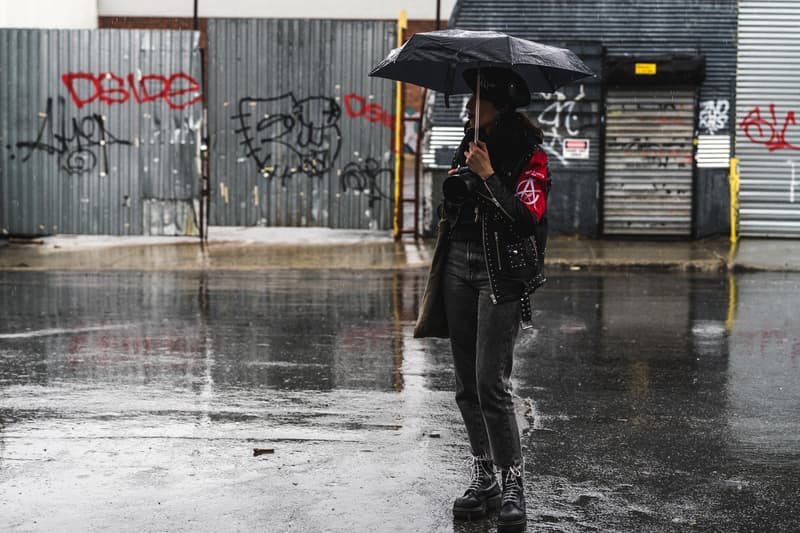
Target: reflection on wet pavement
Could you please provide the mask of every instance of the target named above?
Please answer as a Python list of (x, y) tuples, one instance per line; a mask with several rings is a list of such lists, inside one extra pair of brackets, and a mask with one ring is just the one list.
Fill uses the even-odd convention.
[[(494, 519), (454, 525), (450, 515), (451, 499), (463, 489), (466, 441), (454, 404), (448, 340), (411, 338), (425, 272), (298, 270), (261, 272), (0, 273), (0, 524), (0, 529), (26, 531), (222, 531), (495, 531)], [(797, 314), (800, 276), (753, 273), (735, 277), (645, 273), (588, 275), (565, 273), (552, 278), (535, 298), (536, 326), (519, 337), (514, 375), (526, 457), (529, 531), (791, 531), (798, 525), (795, 504), (800, 493), (800, 320)], [(253, 448), (273, 449), (275, 453), (253, 457)]]

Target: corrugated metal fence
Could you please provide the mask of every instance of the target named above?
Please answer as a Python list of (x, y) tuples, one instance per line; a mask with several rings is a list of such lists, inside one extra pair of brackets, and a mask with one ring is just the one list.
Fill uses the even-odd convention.
[(394, 84), (385, 80), (369, 78), (365, 74), (395, 45), (395, 23), (300, 19), (211, 19), (208, 26), (209, 60), (209, 110), (212, 190), (211, 225), (324, 226), (336, 228), (386, 229), (391, 228), (393, 168), (391, 144), (393, 122)]
[(197, 140), (201, 121), (201, 72), (197, 33), (171, 31), (76, 30), (34, 30), (0, 29), (0, 229), (4, 234), (35, 235), (58, 233), (102, 234), (196, 234), (194, 201), (198, 196)]
[(796, 1), (765, 1), (743, 0), (740, 4), (736, 119), (738, 126), (736, 140), (736, 154), (740, 161), (740, 231), (742, 236), (771, 236), (800, 237), (800, 126), (795, 117), (800, 111), (800, 6)]

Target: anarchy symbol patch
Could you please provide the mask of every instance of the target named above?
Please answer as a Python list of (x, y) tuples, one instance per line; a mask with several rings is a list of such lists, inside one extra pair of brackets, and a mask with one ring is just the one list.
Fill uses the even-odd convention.
[(534, 178), (529, 178), (519, 182), (517, 186), (516, 196), (518, 197), (521, 202), (529, 206), (535, 205), (539, 199), (539, 191), (536, 190)]

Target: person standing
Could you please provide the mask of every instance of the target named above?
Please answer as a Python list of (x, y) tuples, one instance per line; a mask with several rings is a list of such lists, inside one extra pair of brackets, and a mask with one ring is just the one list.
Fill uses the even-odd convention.
[[(508, 69), (486, 68), (479, 72), (467, 71), (463, 77), (475, 94), (477, 78), (481, 79), (479, 115), (475, 113), (476, 95), (471, 97), (467, 106), (469, 120), (465, 136), (454, 156), (451, 170), (444, 186), (445, 198), (440, 208), (441, 219), (437, 250), (441, 250), (441, 289), (445, 322), (452, 349), (456, 382), (456, 400), (465, 424), (471, 449), (471, 477), (468, 488), (453, 504), (455, 519), (477, 519), (499, 508), (498, 532), (525, 530), (526, 516), (523, 483), (524, 467), (510, 384), (514, 345), (521, 321), (530, 323), (531, 313), (529, 295), (544, 282), (542, 271), (547, 231), (546, 198), (549, 182), (546, 153), (540, 148), (543, 133), (524, 116), (514, 110), (529, 104), (530, 94), (523, 79)], [(474, 141), (474, 127), (479, 129), (479, 141)], [(497, 482), (495, 468), (501, 473), (501, 484)], [(426, 319), (421, 314), (417, 326)]]

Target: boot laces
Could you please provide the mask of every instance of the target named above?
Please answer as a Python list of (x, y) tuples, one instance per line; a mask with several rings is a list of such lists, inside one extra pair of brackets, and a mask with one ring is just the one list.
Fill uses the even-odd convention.
[(520, 466), (513, 466), (503, 471), (503, 496), (502, 503), (512, 503), (517, 504), (521, 495), (522, 486), (521, 485), (521, 480), (522, 472)]
[(466, 491), (477, 491), (484, 487), (485, 482), (491, 475), (489, 468), (490, 460), (485, 458), (472, 456), (468, 461), (470, 469), (470, 483)]

